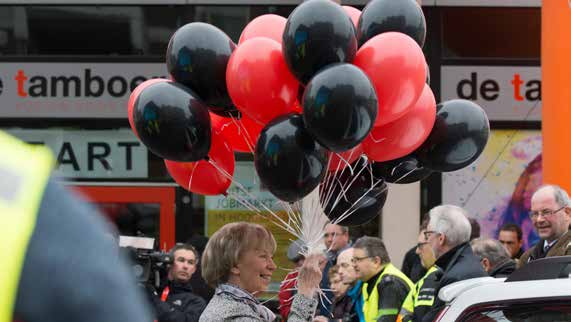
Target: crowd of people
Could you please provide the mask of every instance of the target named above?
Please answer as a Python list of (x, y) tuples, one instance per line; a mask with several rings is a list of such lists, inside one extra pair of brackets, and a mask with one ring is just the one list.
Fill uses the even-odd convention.
[[(541, 241), (526, 251), (522, 250), (523, 240), (521, 228), (514, 223), (506, 224), (500, 228), (496, 238), (481, 238), (479, 226), (463, 208), (451, 205), (444, 205), (432, 208), (419, 227), (418, 243), (408, 251), (402, 264), (402, 270), (397, 269), (392, 263), (383, 241), (379, 238), (364, 236), (351, 243), (347, 228), (330, 224), (326, 227), (324, 242), (327, 260), (323, 273), (321, 288), (331, 291), (324, 308), (327, 313), (323, 315), (323, 310), (317, 310), (312, 321), (433, 321), (445, 304), (438, 296), (438, 292), (444, 287), (458, 281), (479, 277), (489, 276), (498, 278), (507, 277), (517, 269), (532, 261), (546, 257), (571, 255), (571, 235), (569, 228), (571, 221), (571, 201), (566, 191), (555, 185), (544, 185), (532, 195), (529, 217)], [(280, 294), (281, 312), (284, 321), (288, 320), (287, 308), (289, 296), (285, 290), (291, 288), (293, 282), (283, 283)], [(298, 256), (295, 261), (304, 260)], [(296, 240), (297, 249), (301, 248)]]
[[(571, 255), (571, 201), (567, 192), (556, 185), (541, 186), (532, 196), (529, 217), (541, 240), (525, 252), (522, 248), (522, 231), (516, 224), (502, 226), (496, 239), (480, 238), (477, 224), (462, 207), (444, 204), (431, 209), (419, 228), (418, 242), (406, 255), (401, 271), (393, 264), (383, 241), (378, 237), (363, 236), (351, 243), (347, 227), (331, 224), (324, 227), (323, 251), (315, 250), (310, 252), (300, 240), (292, 244), (287, 255), (297, 268), (283, 281), (279, 294), (280, 306), (278, 315), (260, 302), (257, 296), (266, 291), (277, 267), (273, 260), (276, 249), (276, 240), (268, 229), (258, 224), (239, 222), (227, 224), (213, 234), (201, 252), (189, 244), (177, 245), (171, 251), (172, 263), (162, 284), (157, 287), (139, 287), (120, 258), (106, 222), (92, 209), (79, 202), (51, 179), (51, 159), (46, 151), (29, 147), (9, 137), (0, 134), (0, 144), (15, 152), (0, 164), (0, 169), (11, 181), (0, 181), (0, 204), (5, 222), (1, 235), (12, 256), (0, 276), (0, 321), (154, 321), (162, 322), (215, 321), (364, 321), (433, 321), (445, 304), (437, 295), (442, 288), (455, 282), (483, 276), (506, 277), (532, 261), (547, 257)], [(214, 291), (197, 293), (192, 281), (206, 282)], [(30, 159), (31, 154), (42, 167), (24, 166)]]

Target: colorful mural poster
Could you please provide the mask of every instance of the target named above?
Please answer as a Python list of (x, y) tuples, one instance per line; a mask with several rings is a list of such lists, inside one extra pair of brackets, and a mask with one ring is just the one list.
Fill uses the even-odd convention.
[(229, 197), (225, 197), (221, 195), (211, 196), (205, 196), (205, 232), (209, 238), (213, 233), (227, 223), (242, 221), (257, 223), (267, 227), (273, 234), (277, 243), (277, 249), (274, 255), (274, 261), (278, 267), (272, 277), (272, 282), (270, 286), (270, 291), (277, 291), (281, 282), (290, 270), (293, 269), (293, 264), (287, 258), (287, 250), (290, 244), (295, 238), (289, 233), (275, 224), (276, 219), (266, 211), (259, 214), (256, 210), (250, 209), (243, 204), (245, 200), (258, 209), (264, 210), (263, 204), (287, 222), (288, 215), (281, 205), (281, 202), (268, 191), (260, 188), (260, 181), (255, 172), (253, 162), (237, 162), (235, 169), (234, 180), (238, 182), (242, 187), (233, 182), (229, 190)]
[(443, 174), (443, 203), (462, 206), (480, 223), (482, 236), (496, 238), (500, 227), (507, 223), (516, 223), (523, 229), (524, 249), (530, 248), (538, 239), (528, 215), (531, 195), (542, 183), (541, 151), (542, 147), (541, 130), (493, 130), (491, 134), (487, 145), (484, 151), (477, 161), (468, 167), (458, 171)]

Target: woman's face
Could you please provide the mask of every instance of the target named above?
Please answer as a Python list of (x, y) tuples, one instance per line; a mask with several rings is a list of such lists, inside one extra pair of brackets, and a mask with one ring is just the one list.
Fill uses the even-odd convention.
[(276, 268), (276, 266), (273, 260), (273, 254), (270, 250), (254, 249), (245, 252), (241, 257), (236, 267), (238, 271), (237, 277), (239, 286), (252, 294), (260, 292), (266, 291), (270, 283), (272, 275)]

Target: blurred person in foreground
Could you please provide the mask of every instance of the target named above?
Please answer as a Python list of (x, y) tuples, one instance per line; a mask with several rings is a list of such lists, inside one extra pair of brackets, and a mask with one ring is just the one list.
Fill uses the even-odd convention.
[(192, 292), (190, 281), (192, 276), (196, 271), (198, 263), (198, 252), (192, 245), (186, 244), (177, 244), (170, 250), (170, 254), (174, 262), (170, 265), (166, 281), (157, 291), (151, 290), (151, 294), (150, 298), (153, 305), (158, 322), (197, 322), (206, 305), (205, 300)]
[(399, 270), (392, 264), (385, 246), (380, 238), (365, 236), (358, 239), (353, 246), (354, 250), (352, 261), (355, 271), (362, 282), (361, 296), (363, 301), (363, 308), (364, 318), (366, 322), (371, 322), (376, 321), (383, 322), (396, 321), (399, 311), (402, 306), (403, 302), (413, 285), (406, 275)]
[(530, 216), (532, 223), (540, 238), (539, 242), (525, 252), (520, 258), (517, 267), (521, 267), (532, 261), (542, 258), (549, 257), (571, 255), (571, 234), (569, 231), (569, 226), (571, 222), (571, 201), (567, 192), (560, 187), (555, 185), (546, 185), (541, 187), (532, 195)]
[[(216, 288), (214, 296), (201, 316), (199, 321), (263, 321), (267, 322), (274, 321), (276, 317), (273, 312), (259, 302), (254, 296), (267, 290), (276, 267), (272, 258), (276, 249), (276, 243), (274, 237), (268, 229), (260, 225), (246, 222), (237, 222), (225, 225), (213, 234), (207, 245), (202, 258), (202, 268), (203, 276), (209, 285)], [(312, 255), (306, 258), (299, 271), (297, 283), (297, 293), (294, 297), (287, 321), (312, 321), (317, 305), (316, 293), (319, 289), (319, 283), (321, 279), (321, 270), (319, 266), (319, 260), (324, 256)]]
[(428, 224), (428, 217), (421, 226), (421, 230), (418, 237), (418, 242), (416, 248), (416, 253), (419, 257), (422, 265), (427, 272), (413, 287), (405, 299), (397, 320), (399, 322), (421, 321), (424, 315), (430, 310), (434, 303), (437, 296), (436, 291), (438, 284), (442, 274), (442, 270), (435, 265), (436, 259), (432, 249), (425, 240), (424, 233)]
[(50, 175), (55, 162), (49, 150), (44, 147), (28, 145), (0, 131), (0, 176), (0, 254), (8, 255), (2, 262), (0, 273), (0, 321), (48, 322), (53, 321), (114, 322), (131, 322), (152, 321), (149, 308), (145, 304), (142, 290), (138, 286), (126, 263), (119, 256), (118, 244), (112, 237), (111, 229), (100, 214), (58, 184)]
[[(436, 259), (435, 263), (443, 272), (438, 284), (438, 288), (434, 291), (436, 295), (444, 287), (455, 282), (472, 278), (488, 276), (481, 266), (479, 259), (473, 253), (469, 243), (471, 235), (471, 225), (466, 212), (463, 208), (451, 205), (442, 205), (431, 209), (429, 213), (430, 217), (426, 232), (424, 231), (426, 245), (431, 248)], [(445, 304), (440, 298), (436, 297), (434, 303), (429, 311), (423, 316), (422, 321), (428, 322), (433, 321)]]
[(511, 259), (507, 251), (499, 241), (493, 239), (483, 238), (478, 238), (471, 241), (471, 245), (474, 255), (478, 256), (481, 260), (481, 263), (485, 271), (492, 277), (500, 278), (503, 277), (508, 277), (516, 268), (516, 262)]

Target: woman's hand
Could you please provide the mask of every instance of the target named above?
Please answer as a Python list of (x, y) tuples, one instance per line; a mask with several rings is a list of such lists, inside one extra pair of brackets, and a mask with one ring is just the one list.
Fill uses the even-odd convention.
[(322, 269), (320, 269), (321, 264), (326, 261), (326, 256), (319, 254), (315, 254), (307, 257), (302, 267), (300, 268), (298, 277), (297, 286), (298, 292), (304, 296), (308, 298), (313, 298), (316, 292), (319, 288), (320, 283), (322, 278)]

